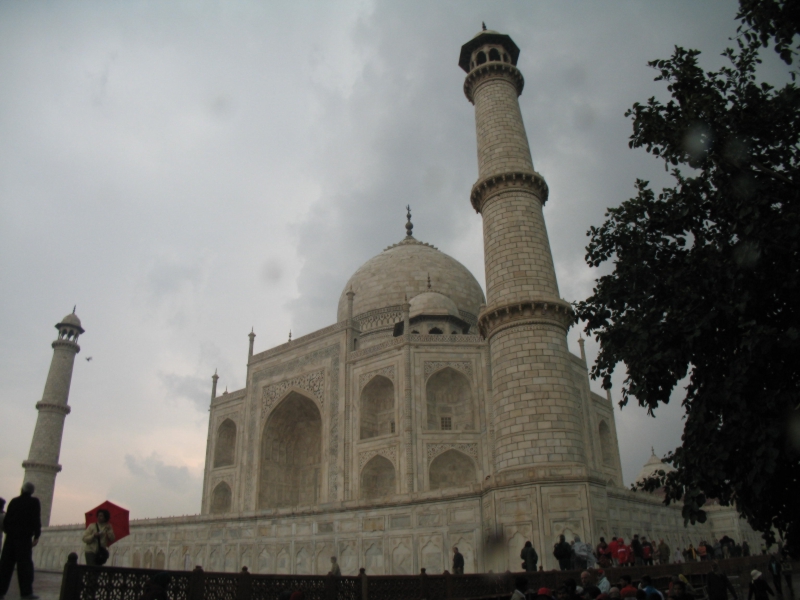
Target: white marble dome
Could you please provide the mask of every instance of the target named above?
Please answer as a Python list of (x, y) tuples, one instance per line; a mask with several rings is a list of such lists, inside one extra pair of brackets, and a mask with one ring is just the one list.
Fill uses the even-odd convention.
[(667, 473), (675, 471), (675, 468), (671, 465), (662, 461), (663, 460), (656, 456), (654, 450), (651, 448), (651, 455), (647, 462), (643, 466), (636, 478), (636, 482), (640, 482), (653, 475), (658, 471), (661, 470)]
[(433, 316), (452, 316), (460, 318), (460, 314), (458, 308), (455, 303), (446, 296), (438, 291), (428, 290), (412, 298), (409, 303), (410, 305), (409, 313), (410, 319), (420, 315)]
[(420, 294), (428, 292), (428, 276), (432, 287), (441, 295), (446, 296), (458, 310), (477, 317), (481, 304), (485, 304), (485, 296), (478, 282), (468, 269), (456, 260), (429, 244), (420, 242), (412, 237), (407, 237), (403, 241), (388, 248), (362, 265), (353, 275), (344, 287), (338, 305), (337, 321), (347, 319), (347, 291), (351, 289), (354, 293), (353, 310), (354, 317), (375, 310), (391, 307), (400, 307), (406, 298), (411, 299)]

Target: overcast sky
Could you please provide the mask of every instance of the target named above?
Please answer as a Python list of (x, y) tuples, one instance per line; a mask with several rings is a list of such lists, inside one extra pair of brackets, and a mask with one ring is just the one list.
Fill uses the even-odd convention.
[[(134, 518), (199, 513), (212, 373), (219, 369), (221, 391), (244, 386), (249, 328), (255, 327), (257, 352), (335, 322), (339, 294), (354, 269), (404, 235), (405, 205), (411, 203), (416, 236), (460, 260), (484, 283), (481, 218), (470, 208), (469, 191), (477, 176), (473, 109), (462, 93), (464, 73), (456, 66), (460, 47), (485, 24), (511, 35), (521, 50), (519, 65), (527, 82), (520, 100), (535, 165), (552, 190), (545, 212), (562, 295), (570, 301), (586, 298), (596, 275), (583, 262), (588, 227), (601, 224), (605, 208), (631, 197), (636, 176), (664, 185), (663, 164), (626, 146), (631, 127), (623, 112), (634, 102), (666, 93), (645, 61), (669, 56), (675, 44), (702, 49), (704, 65), (716, 68), (734, 30), (735, 1), (679, 2), (346, 2), (57, 2), (0, 1), (0, 308), (2, 312), (0, 434), (0, 496), (14, 497), (19, 487), (56, 334), (53, 326), (75, 305), (86, 330), (75, 366), (52, 518), (54, 524), (79, 522), (83, 512), (107, 498), (129, 507)], [(675, 402), (652, 419), (635, 405), (618, 412), (617, 423), (626, 482), (631, 482), (653, 448), (662, 456), (680, 441), (681, 409)], [(577, 327), (569, 335), (571, 349), (577, 353)]]

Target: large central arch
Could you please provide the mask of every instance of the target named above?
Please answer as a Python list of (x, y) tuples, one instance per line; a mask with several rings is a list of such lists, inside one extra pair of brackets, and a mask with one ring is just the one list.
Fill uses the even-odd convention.
[(259, 509), (317, 504), (320, 496), (322, 457), (322, 422), (319, 410), (312, 400), (296, 392), (291, 392), (277, 406), (268, 417), (262, 434), (258, 503)]

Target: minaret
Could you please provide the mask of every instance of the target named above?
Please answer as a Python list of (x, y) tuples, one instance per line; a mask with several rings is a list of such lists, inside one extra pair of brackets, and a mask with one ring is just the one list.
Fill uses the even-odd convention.
[(487, 304), (479, 316), (479, 331), (489, 341), (492, 365), (495, 442), (495, 471), (502, 475), (499, 481), (516, 479), (515, 470), (526, 469), (526, 478), (531, 477), (530, 467), (557, 467), (565, 477), (585, 474), (581, 397), (572, 382), (566, 332), (575, 319), (570, 305), (560, 297), (542, 210), (549, 190), (542, 176), (535, 171), (518, 101), (525, 83), (516, 65), (520, 50), (508, 35), (485, 29), (462, 47), (458, 65), (468, 73), (464, 85), (465, 96), (475, 106), (479, 176), (471, 192), (471, 204), (483, 219)]
[(71, 409), (68, 404), (69, 393), (75, 357), (81, 351), (77, 341), (80, 334), (84, 333), (80, 320), (74, 311), (56, 325), (58, 337), (52, 344), (54, 352), (41, 401), (36, 404), (38, 416), (28, 457), (22, 464), (25, 471), (24, 481), (33, 483), (41, 505), (41, 519), (43, 527), (49, 525), (52, 507), (56, 475), (63, 468), (58, 464), (65, 418)]

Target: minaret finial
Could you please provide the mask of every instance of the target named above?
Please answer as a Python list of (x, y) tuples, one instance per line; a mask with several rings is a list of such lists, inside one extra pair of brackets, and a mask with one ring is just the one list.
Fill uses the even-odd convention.
[(485, 31), (487, 30), (487, 26), (486, 26), (485, 22), (482, 22), (482, 30)]
[(411, 218), (410, 205), (407, 205), (407, 222), (405, 226), (407, 234), (406, 238), (407, 237), (412, 237), (413, 223), (412, 225)]

